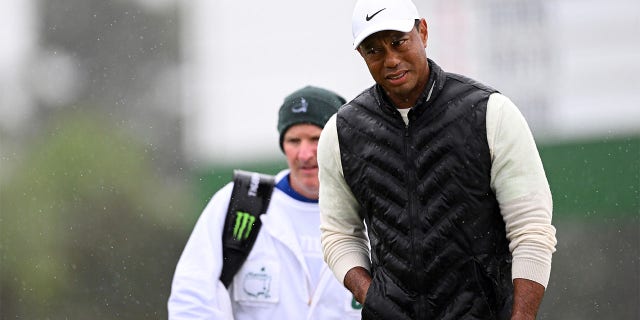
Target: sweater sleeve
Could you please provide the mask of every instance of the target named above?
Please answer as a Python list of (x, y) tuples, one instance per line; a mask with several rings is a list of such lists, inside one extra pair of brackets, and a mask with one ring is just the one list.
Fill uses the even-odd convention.
[(504, 95), (496, 93), (490, 96), (487, 108), (487, 137), (491, 153), (492, 164), (491, 171), (491, 186), (496, 195), (506, 227), (507, 237), (510, 243), (509, 248), (513, 257), (512, 278), (522, 278), (532, 280), (546, 287), (550, 278), (551, 260), (557, 241), (555, 235), (556, 231), (552, 223), (552, 197), (540, 157), (533, 137), (525, 119), (515, 105)]
[(320, 198), (319, 196), (321, 240), (324, 258), (338, 280), (343, 283), (346, 272), (355, 267), (360, 266), (370, 271), (370, 264), (368, 240), (363, 220), (359, 215), (359, 205), (346, 182), (342, 170), (336, 123), (335, 115), (326, 123), (318, 145), (318, 158), (320, 189)]

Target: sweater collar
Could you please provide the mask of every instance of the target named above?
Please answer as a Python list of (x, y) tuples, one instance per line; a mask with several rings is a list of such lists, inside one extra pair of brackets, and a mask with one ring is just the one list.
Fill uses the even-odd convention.
[(276, 184), (276, 188), (279, 189), (288, 195), (292, 198), (297, 200), (300, 201), (310, 203), (318, 203), (318, 199), (311, 199), (304, 196), (294, 190), (291, 186), (289, 181), (290, 175), (290, 173), (284, 177)]

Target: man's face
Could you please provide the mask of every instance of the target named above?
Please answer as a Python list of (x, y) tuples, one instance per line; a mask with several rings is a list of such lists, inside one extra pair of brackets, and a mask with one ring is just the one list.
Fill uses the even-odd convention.
[(398, 108), (412, 107), (426, 85), (428, 78), (428, 63), (425, 50), (427, 41), (427, 26), (425, 20), (421, 19), (418, 28), (413, 28), (410, 32), (386, 31), (381, 31), (373, 34), (362, 41), (357, 50), (364, 59), (371, 74), (375, 81), (384, 88), (387, 94)]
[(318, 199), (319, 195), (319, 186), (317, 156), (317, 147), (322, 129), (316, 125), (310, 124), (297, 124), (290, 127), (285, 133), (283, 141), (283, 148), (290, 170), (290, 183), (293, 190), (306, 197), (312, 199)]

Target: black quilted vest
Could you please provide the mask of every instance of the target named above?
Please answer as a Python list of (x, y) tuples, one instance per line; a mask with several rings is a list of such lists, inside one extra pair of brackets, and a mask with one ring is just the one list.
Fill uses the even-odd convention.
[(490, 187), (491, 160), (486, 131), (486, 108), (489, 95), (497, 91), (465, 77), (445, 72), (430, 60), (430, 78), (424, 93), (409, 113), (409, 125), (405, 126), (400, 114), (388, 101), (378, 85), (371, 87), (339, 110), (337, 117), (338, 136), (345, 179), (362, 208), (360, 213), (366, 222), (371, 243), (372, 272), (373, 280), (362, 311), (363, 319), (509, 319), (512, 303), (511, 260), (503, 222), (495, 196)]

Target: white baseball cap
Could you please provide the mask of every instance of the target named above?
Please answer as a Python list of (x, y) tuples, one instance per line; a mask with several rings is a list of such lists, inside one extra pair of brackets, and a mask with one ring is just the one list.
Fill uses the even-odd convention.
[(391, 30), (403, 32), (409, 32), (414, 26), (416, 19), (420, 19), (416, 6), (411, 0), (358, 0), (354, 8), (352, 19), (352, 31), (354, 39), (353, 46), (355, 50), (365, 38), (374, 33), (385, 30)]

